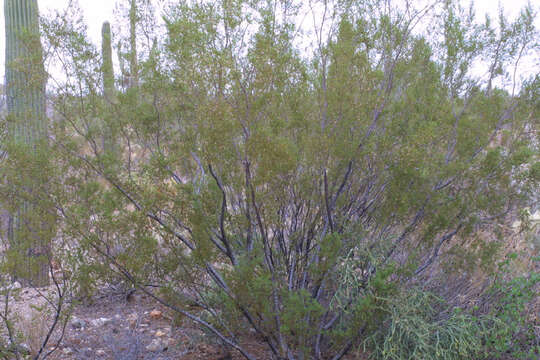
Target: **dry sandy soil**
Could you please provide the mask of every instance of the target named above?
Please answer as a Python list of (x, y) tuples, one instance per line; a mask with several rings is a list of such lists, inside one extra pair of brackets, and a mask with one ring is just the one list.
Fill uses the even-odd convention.
[[(95, 359), (134, 360), (142, 359), (147, 360), (193, 360), (197, 359), (220, 360), (244, 359), (235, 351), (230, 351), (218, 342), (215, 337), (201, 330), (187, 320), (182, 320), (178, 327), (173, 325), (172, 316), (166, 309), (144, 294), (135, 293), (126, 299), (125, 293), (115, 293), (111, 291), (104, 291), (93, 299), (93, 304), (80, 304), (75, 307), (71, 318), (65, 328), (63, 339), (57, 349), (48, 359), (85, 360)], [(11, 313), (15, 315), (18, 327), (25, 336), (24, 348), (36, 352), (40, 347), (51, 320), (41, 315), (34, 307), (43, 305), (45, 301), (35, 289), (20, 289), (19, 298), (10, 300)], [(269, 359), (265, 345), (257, 338), (253, 337), (240, 340), (247, 350), (261, 359)], [(46, 350), (52, 350), (62, 329), (58, 328)]]

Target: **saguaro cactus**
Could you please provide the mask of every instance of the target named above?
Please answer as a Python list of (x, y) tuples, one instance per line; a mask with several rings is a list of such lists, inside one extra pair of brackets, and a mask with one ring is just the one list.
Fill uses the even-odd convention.
[[(111, 105), (115, 100), (115, 96), (114, 73), (112, 60), (111, 31), (110, 25), (107, 21), (102, 24), (102, 70), (103, 92), (104, 100)], [(111, 123), (112, 119), (104, 119), (103, 130), (103, 145), (105, 152), (111, 153), (115, 151), (115, 143), (114, 128)]]
[(138, 87), (138, 66), (136, 37), (137, 15), (137, 0), (131, 0), (130, 5), (129, 15), (130, 25), (130, 80), (129, 87)]
[(111, 32), (110, 23), (107, 21), (105, 21), (102, 26), (102, 66), (103, 86), (103, 90), (105, 98), (111, 102), (114, 95), (115, 88), (114, 83), (114, 77), (112, 57)]
[(19, 121), (12, 121), (13, 127), (11, 133), (15, 136), (20, 137), (28, 143), (34, 142), (39, 138), (43, 138), (46, 132), (44, 91), (45, 92), (45, 75), (43, 66), (42, 49), (39, 37), (37, 0), (5, 0), (4, 5), (5, 14), (6, 52), (6, 88), (8, 113), (13, 115)]
[[(7, 106), (9, 122), (8, 127), (10, 141), (20, 153), (25, 154), (24, 158), (32, 164), (40, 158), (39, 154), (47, 142), (47, 129), (45, 103), (45, 92), (46, 78), (43, 63), (42, 48), (39, 35), (39, 21), (37, 0), (4, 0), (4, 6), (6, 37), (6, 84)], [(28, 200), (20, 201), (14, 200), (9, 223), (8, 236), (13, 257), (13, 276), (24, 282), (29, 282), (37, 286), (46, 285), (49, 281), (47, 251), (52, 232), (42, 211)], [(35, 195), (45, 180), (43, 177), (33, 178), (27, 175), (20, 185), (26, 195)], [(26, 172), (21, 172), (21, 176), (26, 176)], [(29, 165), (30, 169), (37, 167)]]

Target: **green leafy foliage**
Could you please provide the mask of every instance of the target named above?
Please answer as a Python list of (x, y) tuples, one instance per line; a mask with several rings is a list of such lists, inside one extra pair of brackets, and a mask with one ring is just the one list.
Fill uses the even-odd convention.
[(535, 330), (534, 323), (528, 320), (529, 308), (532, 301), (538, 298), (538, 284), (540, 284), (540, 273), (533, 270), (528, 276), (508, 277), (510, 264), (516, 260), (517, 254), (511, 253), (507, 259), (499, 264), (500, 270), (491, 291), (496, 294), (498, 299), (493, 307), (492, 317), (503, 324), (496, 327), (488, 334), (487, 340), (492, 356), (502, 357), (506, 354), (510, 354), (514, 359), (534, 359), (540, 355), (540, 348)]
[[(445, 284), (435, 284), (436, 271), (495, 271), (493, 265), (505, 248), (503, 233), (492, 226), (531, 200), (538, 191), (536, 145), (532, 130), (538, 119), (538, 81), (530, 78), (510, 91), (499, 85), (524, 52), (533, 49), (536, 32), (527, 15), (513, 22), (480, 23), (456, 2), (446, 1), (422, 9), (411, 3), (407, 11), (378, 0), (316, 2), (312, 8), (288, 1), (206, 1), (171, 4), (164, 15), (166, 34), (147, 32), (152, 49), (137, 53), (133, 37), (140, 25), (142, 2), (130, 1), (130, 35), (118, 41), (130, 44), (130, 75), (124, 68), (113, 102), (102, 97), (103, 67), (77, 19), (45, 21), (45, 37), (65, 70), (66, 79), (55, 82), (54, 107), (63, 124), (53, 127), (49, 188), (43, 191), (58, 212), (66, 258), (82, 293), (90, 293), (96, 284), (121, 278), (149, 293), (148, 283), (179, 318), (189, 318), (249, 359), (256, 359), (238, 341), (252, 330), (265, 342), (274, 359), (339, 358), (364, 343), (376, 358), (454, 359), (480, 356), (507, 343), (510, 333), (503, 329), (491, 348), (489, 337), (506, 319), (475, 315), (467, 308), (453, 310), (436, 292), (444, 293)], [(312, 33), (298, 28), (306, 11), (316, 22)], [(102, 140), (113, 133), (117, 143), (113, 150), (103, 148)], [(489, 68), (484, 78), (472, 69), (476, 63)], [(486, 242), (478, 235), (492, 231), (494, 239)], [(415, 26), (421, 22), (430, 24), (429, 32)], [(434, 293), (417, 289), (420, 281)], [(15, 182), (5, 194), (18, 190)]]
[(406, 292), (382, 302), (380, 308), (385, 314), (382, 324), (376, 332), (365, 340), (364, 347), (371, 349), (372, 359), (445, 359), (482, 358), (485, 340), (489, 332), (484, 320), (475, 318), (459, 309), (447, 310), (443, 300), (432, 294), (418, 289), (411, 289)]

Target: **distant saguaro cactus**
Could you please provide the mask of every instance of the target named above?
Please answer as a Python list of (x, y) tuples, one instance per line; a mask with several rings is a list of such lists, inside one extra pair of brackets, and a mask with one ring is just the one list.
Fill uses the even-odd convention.
[[(113, 104), (115, 97), (115, 93), (114, 74), (112, 58), (111, 31), (110, 23), (106, 20), (102, 26), (102, 70), (103, 92), (104, 99), (109, 104)], [(112, 119), (104, 119), (103, 143), (104, 151), (111, 153), (115, 152), (115, 143), (114, 128), (111, 123)]]
[(114, 83), (114, 77), (112, 57), (111, 32), (110, 22), (105, 21), (102, 26), (102, 65), (103, 87), (103, 91), (105, 98), (110, 101), (114, 95), (115, 88)]
[[(5, 27), (6, 33), (6, 87), (8, 118), (8, 130), (10, 142), (33, 164), (39, 157), (39, 153), (47, 143), (47, 122), (45, 104), (45, 93), (46, 77), (43, 64), (43, 57), (39, 31), (39, 20), (37, 0), (4, 0)], [(10, 242), (11, 252), (14, 256), (12, 272), (14, 277), (37, 286), (45, 285), (49, 283), (47, 250), (52, 235), (51, 228), (35, 205), (26, 200), (14, 201), (9, 223), (8, 236)], [(36, 178), (28, 175), (21, 186), (27, 195), (39, 192), (38, 187), (46, 180), (42, 177)], [(27, 166), (31, 169), (37, 166)], [(21, 176), (27, 176), (22, 171)]]
[(138, 59), (136, 38), (137, 16), (137, 0), (130, 0), (129, 20), (130, 22), (130, 82), (129, 87), (138, 87), (139, 78), (138, 77)]

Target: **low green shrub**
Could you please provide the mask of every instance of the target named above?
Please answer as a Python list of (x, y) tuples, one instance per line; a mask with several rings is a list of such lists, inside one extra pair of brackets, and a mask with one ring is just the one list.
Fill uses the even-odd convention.
[(472, 359), (480, 356), (484, 348), (483, 344), (489, 330), (484, 320), (476, 317), (458, 308), (446, 311), (444, 300), (429, 292), (418, 289), (410, 289), (392, 298), (386, 299), (382, 302), (381, 309), (387, 315), (385, 320), (380, 324), (379, 328), (364, 341), (364, 348), (371, 350), (372, 359), (393, 359), (397, 360), (410, 359), (439, 359), (449, 360), (458, 359)]
[(478, 308), (464, 309), (457, 307), (450, 309), (448, 304), (441, 298), (431, 292), (418, 288), (407, 289), (392, 297), (378, 299), (378, 310), (385, 315), (379, 325), (363, 342), (363, 349), (369, 351), (373, 359), (395, 360), (410, 359), (508, 359), (539, 359), (540, 349), (534, 325), (527, 315), (528, 308), (536, 298), (540, 279), (540, 273), (534, 272), (526, 276), (509, 276), (508, 266), (516, 255), (511, 255), (499, 265), (499, 270), (493, 284), (486, 292), (486, 297), (489, 301), (486, 312), (479, 313)]

